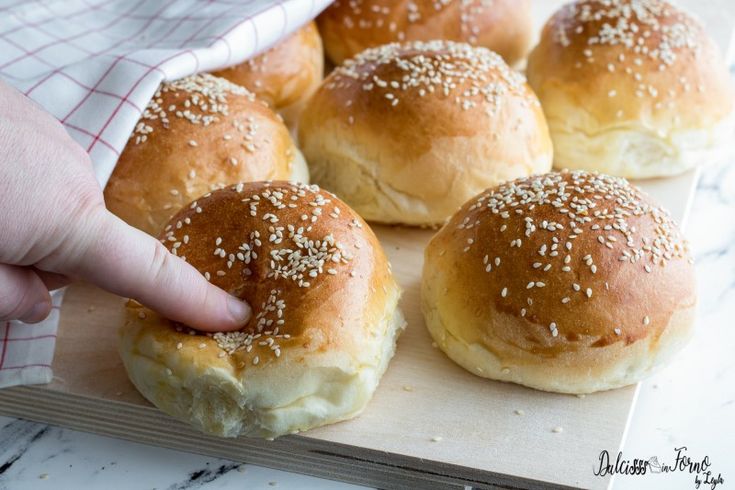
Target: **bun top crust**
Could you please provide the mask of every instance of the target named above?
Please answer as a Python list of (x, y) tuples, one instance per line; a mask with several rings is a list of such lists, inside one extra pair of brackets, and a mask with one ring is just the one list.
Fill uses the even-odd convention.
[[(391, 111), (391, 119), (397, 119), (400, 113), (407, 113), (406, 119), (414, 116), (419, 106), (426, 113), (425, 107), (429, 105), (434, 108), (437, 117), (474, 109), (492, 115), (504, 101), (514, 95), (523, 98), (527, 104), (540, 105), (526, 85), (524, 76), (513, 70), (496, 54), (489, 50), (451, 41), (418, 42), (394, 43), (366, 50), (335, 69), (324, 83), (323, 90), (332, 93), (333, 97), (344, 102), (345, 113), (355, 116), (365, 112), (365, 117), (373, 116), (382, 122), (384, 112)], [(452, 123), (452, 120), (442, 120), (440, 124)], [(401, 104), (399, 111), (390, 109)]]
[(322, 81), (324, 60), (321, 38), (314, 22), (310, 22), (269, 50), (241, 64), (216, 72), (215, 76), (220, 76), (245, 87), (276, 110), (296, 103), (306, 94), (311, 94)]
[(105, 190), (105, 199), (109, 209), (130, 224), (154, 235), (158, 234), (173, 213), (195, 197), (222, 186), (242, 181), (290, 178), (296, 150), (288, 130), (276, 114), (247, 90), (226, 80), (205, 73), (162, 84), (145, 110), (119, 160)]
[(734, 98), (728, 72), (717, 48), (700, 23), (683, 11), (662, 0), (578, 0), (562, 7), (545, 25), (540, 42), (529, 57), (527, 75), (550, 117), (560, 115), (564, 104), (580, 104), (583, 99), (585, 108), (600, 124), (613, 124), (630, 120), (654, 120), (658, 128), (706, 126), (718, 121), (732, 111)]
[(319, 28), (324, 38), (327, 55), (337, 65), (367, 48), (395, 42), (422, 41), (441, 39), (463, 42), (492, 49), (512, 64), (524, 56), (529, 47), (532, 27), (529, 0), (465, 0), (461, 1), (411, 0), (337, 0), (318, 17)]
[[(196, 200), (173, 217), (160, 238), (169, 250), (197, 268), (212, 283), (253, 305), (254, 317), (241, 331), (215, 334), (212, 339), (230, 356), (229, 360), (217, 360), (214, 353), (195, 362), (230, 362), (235, 366), (255, 365), (281, 356), (281, 351), (306, 352), (342, 351), (359, 358), (362, 345), (378, 334), (388, 297), (395, 294), (398, 288), (392, 277), (387, 260), (376, 237), (360, 217), (333, 195), (314, 186), (284, 182), (253, 182), (217, 190)], [(166, 338), (186, 343), (202, 341), (170, 329), (163, 329), (161, 334)]]
[[(478, 336), (500, 337), (539, 355), (554, 357), (571, 349), (602, 347), (619, 342), (629, 345), (644, 337), (661, 335), (675, 311), (695, 304), (694, 271), (687, 244), (668, 213), (623, 179), (579, 171), (547, 174), (516, 180), (488, 190), (466, 204), (432, 240), (425, 252), (435, 268), (447, 275), (447, 301), (454, 305), (457, 325), (463, 324), (462, 317), (490, 319), (481, 325), (508, 325), (499, 331), (477, 332)], [(518, 320), (499, 323), (491, 320), (499, 315)]]

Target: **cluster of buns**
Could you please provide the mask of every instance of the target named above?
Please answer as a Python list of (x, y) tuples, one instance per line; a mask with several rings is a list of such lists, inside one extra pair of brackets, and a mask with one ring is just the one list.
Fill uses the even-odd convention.
[(362, 219), (337, 198), (315, 186), (283, 182), (256, 182), (227, 187), (201, 197), (174, 216), (160, 237), (169, 250), (193, 265), (214, 284), (250, 303), (256, 314), (241, 331), (203, 335), (173, 323), (134, 303), (128, 307), (128, 319), (120, 332), (120, 352), (132, 382), (143, 395), (163, 411), (208, 433), (231, 437), (239, 435), (275, 437), (350, 418), (360, 413), (369, 401), (395, 349), (396, 338), (405, 325), (397, 303), (401, 293), (375, 235)]
[[(673, 356), (691, 335), (696, 300), (692, 259), (677, 227), (666, 212), (620, 176), (649, 177), (675, 174), (722, 154), (735, 123), (733, 90), (716, 48), (699, 23), (662, 0), (576, 0), (551, 17), (528, 61), (528, 80), (509, 67), (525, 55), (530, 37), (529, 3), (500, 0), (336, 0), (317, 20), (325, 48), (313, 23), (252, 61), (217, 72), (164, 83), (145, 111), (104, 192), (109, 208), (128, 222), (158, 236), (171, 252), (195, 266), (209, 281), (253, 305), (254, 319), (238, 332), (203, 334), (173, 323), (131, 301), (119, 349), (132, 382), (147, 399), (166, 412), (214, 435), (274, 437), (353, 417), (365, 408), (388, 364), (404, 322), (398, 306), (400, 292), (378, 240), (364, 221), (415, 226), (443, 226), (426, 248), (420, 300), (427, 327), (439, 347), (455, 362), (477, 375), (555, 392), (588, 393), (635, 383)], [(324, 52), (337, 66), (322, 82)], [(299, 151), (288, 130), (298, 132)]]
[(729, 74), (716, 46), (703, 27), (689, 15), (663, 0), (580, 0), (567, 4), (546, 23), (539, 43), (529, 57), (527, 68), (528, 79), (544, 107), (555, 149), (555, 167), (575, 169), (593, 169), (614, 175), (632, 178), (646, 178), (678, 174), (704, 162), (715, 162), (727, 153), (735, 126), (735, 96)]

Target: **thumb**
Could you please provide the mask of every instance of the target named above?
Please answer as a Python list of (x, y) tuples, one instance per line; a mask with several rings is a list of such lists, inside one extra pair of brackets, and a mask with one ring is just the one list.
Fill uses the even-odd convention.
[(168, 251), (159, 241), (147, 234), (128, 225), (105, 209), (100, 207), (85, 217), (84, 230), (81, 235), (84, 243), (76, 249), (80, 252), (79, 259), (71, 263), (73, 270), (63, 270), (59, 272), (86, 280), (102, 288), (119, 295), (132, 298), (149, 307), (166, 317), (204, 331), (225, 331), (240, 328), (249, 321), (252, 312), (249, 305), (211, 284), (192, 266)]
[(17, 319), (26, 323), (36, 323), (46, 318), (51, 310), (51, 301), (49, 293), (41, 279), (31, 268), (0, 264), (0, 322)]

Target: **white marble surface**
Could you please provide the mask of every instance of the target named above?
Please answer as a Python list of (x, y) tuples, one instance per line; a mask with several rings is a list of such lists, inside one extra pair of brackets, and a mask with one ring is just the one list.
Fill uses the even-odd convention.
[[(675, 447), (688, 446), (687, 454), (697, 461), (708, 455), (714, 473), (721, 473), (725, 481), (719, 488), (728, 488), (735, 483), (735, 303), (735, 164), (706, 168), (696, 194), (687, 230), (697, 262), (700, 302), (698, 329), (694, 339), (672, 365), (642, 384), (639, 398), (623, 453), (626, 459), (658, 457), (659, 462), (673, 463)], [(0, 416), (0, 489), (109, 489), (124, 488), (147, 489), (233, 489), (237, 488), (326, 489), (346, 489), (359, 487), (278, 471), (92, 435)], [(615, 477), (613, 489), (662, 489), (695, 488), (693, 475), (686, 473)], [(590, 453), (589, 461), (579, 461), (580, 467), (592, 471), (599, 455)]]

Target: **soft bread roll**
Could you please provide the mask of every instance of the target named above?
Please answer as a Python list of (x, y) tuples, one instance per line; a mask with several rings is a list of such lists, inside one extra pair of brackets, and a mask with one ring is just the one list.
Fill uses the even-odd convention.
[(433, 41), (386, 45), (365, 51), (333, 71), (308, 103), (299, 125), (299, 140), (315, 182), (336, 193), (367, 220), (414, 225), (435, 225), (441, 223), (468, 199), (489, 186), (518, 177), (547, 171), (551, 168), (552, 148), (543, 114), (538, 101), (522, 76), (509, 68), (498, 55), (486, 49), (453, 42)]
[(547, 174), (518, 180), (490, 189), (467, 203), (431, 241), (426, 249), (422, 285), (422, 308), (428, 329), (440, 348), (459, 365), (480, 376), (517, 383), (541, 390), (577, 394), (610, 389), (635, 383), (671, 358), (690, 337), (695, 315), (695, 275), (688, 247), (668, 213), (623, 179), (579, 171)]
[(104, 192), (106, 204), (109, 210), (130, 224), (155, 236), (178, 209), (195, 198), (211, 190), (243, 181), (286, 179), (308, 182), (308, 170), (286, 127), (277, 115), (250, 92), (221, 78), (202, 74), (162, 84), (147, 107), (120, 157)]
[(442, 39), (466, 43), (490, 49), (500, 54), (511, 66), (523, 58), (530, 47), (532, 24), (529, 0), (337, 0), (318, 17), (319, 28), (324, 40), (326, 52), (332, 62), (338, 64), (366, 49), (393, 42), (416, 41), (427, 41)]
[(258, 98), (265, 101), (282, 116), (289, 127), (294, 127), (304, 104), (322, 82), (324, 70), (324, 55), (321, 38), (315, 23), (311, 22), (266, 52), (241, 64), (213, 73), (246, 88), (256, 94)]
[(177, 214), (161, 236), (168, 248), (201, 271), (212, 283), (249, 302), (255, 311), (252, 320), (242, 331), (206, 335), (183, 328), (134, 303), (128, 306), (128, 318), (120, 333), (120, 352), (131, 381), (148, 400), (165, 412), (207, 433), (229, 437), (240, 436), (275, 437), (351, 418), (363, 411), (394, 352), (397, 336), (405, 325), (397, 304), (400, 292), (379, 242), (361, 218), (338, 199), (314, 186), (282, 182), (255, 182), (218, 190), (195, 201)]
[(679, 174), (701, 163), (716, 161), (725, 156), (735, 127), (734, 96), (728, 72), (715, 44), (701, 25), (684, 12), (661, 0), (584, 0), (567, 4), (546, 23), (539, 43), (528, 59), (527, 78), (540, 99), (547, 117), (555, 149), (555, 166), (561, 168), (596, 170), (633, 179)]

